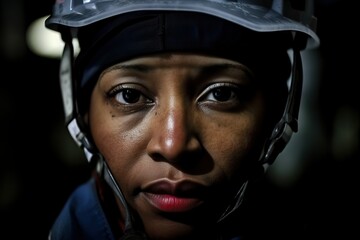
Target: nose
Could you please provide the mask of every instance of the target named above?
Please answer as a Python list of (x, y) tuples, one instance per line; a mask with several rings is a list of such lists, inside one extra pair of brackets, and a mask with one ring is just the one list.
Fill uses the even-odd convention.
[(149, 155), (153, 157), (156, 160), (166, 161), (174, 163), (185, 162), (191, 161), (189, 158), (195, 157), (195, 153), (199, 153), (201, 149), (201, 144), (196, 133), (195, 129), (197, 129), (192, 108), (188, 106), (185, 102), (177, 101), (173, 99), (166, 104), (163, 104), (158, 110), (157, 114), (154, 115), (155, 127), (153, 128), (151, 140), (149, 142), (147, 147)]

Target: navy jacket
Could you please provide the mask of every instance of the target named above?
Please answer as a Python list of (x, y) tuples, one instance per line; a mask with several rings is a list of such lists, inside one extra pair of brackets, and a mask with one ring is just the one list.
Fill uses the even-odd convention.
[(81, 185), (75, 190), (67, 201), (64, 207), (55, 222), (49, 234), (49, 240), (115, 240), (115, 239), (107, 219), (101, 205), (96, 188), (95, 179), (90, 177), (90, 180)]

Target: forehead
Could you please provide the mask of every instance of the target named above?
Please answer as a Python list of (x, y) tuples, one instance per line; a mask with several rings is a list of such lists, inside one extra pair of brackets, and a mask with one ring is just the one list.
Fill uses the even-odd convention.
[(118, 63), (104, 70), (102, 74), (114, 70), (132, 70), (141, 72), (145, 73), (150, 72), (157, 70), (170, 69), (178, 68), (176, 69), (185, 69), (204, 72), (205, 71), (212, 72), (210, 71), (233, 70), (241, 70), (245, 72), (250, 72), (250, 70), (244, 65), (238, 62), (228, 59), (217, 57), (196, 54), (182, 53), (164, 53), (141, 57), (136, 58)]
[(217, 64), (226, 63), (231, 64), (242, 65), (235, 61), (229, 59), (218, 57), (207, 55), (200, 54), (182, 53), (169, 53), (162, 53), (139, 57), (124, 61), (120, 64), (134, 64), (141, 63), (149, 65), (159, 65), (166, 66), (176, 64), (178, 63), (184, 66), (192, 67), (197, 66), (205, 65), (211, 63)]

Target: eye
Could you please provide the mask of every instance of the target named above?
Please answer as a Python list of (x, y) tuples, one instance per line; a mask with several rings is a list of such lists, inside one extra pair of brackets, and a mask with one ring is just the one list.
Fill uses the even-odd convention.
[(236, 94), (232, 88), (228, 87), (216, 87), (207, 94), (207, 100), (224, 102), (230, 100), (234, 98), (236, 98)]
[(237, 85), (229, 83), (217, 83), (207, 87), (202, 93), (199, 99), (202, 101), (224, 102), (235, 100), (239, 97), (239, 93), (240, 89)]
[(108, 94), (109, 98), (114, 99), (118, 104), (125, 105), (138, 105), (150, 103), (153, 101), (147, 97), (141, 90), (135, 89), (140, 87), (131, 86), (119, 85), (114, 88)]
[(138, 102), (141, 98), (141, 94), (139, 91), (132, 89), (124, 89), (120, 91), (115, 95), (115, 99), (120, 103), (127, 104), (132, 104)]
[(242, 108), (250, 101), (252, 96), (254, 96), (255, 92), (253, 88), (252, 88), (250, 84), (246, 84), (224, 83), (216, 83), (207, 87), (200, 95), (197, 100), (201, 105), (205, 106), (222, 111), (228, 111)]

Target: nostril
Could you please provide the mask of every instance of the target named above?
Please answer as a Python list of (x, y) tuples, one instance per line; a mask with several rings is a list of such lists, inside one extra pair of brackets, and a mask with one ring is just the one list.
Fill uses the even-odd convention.
[(208, 172), (212, 169), (214, 164), (212, 159), (210, 155), (206, 151), (202, 149), (198, 149), (195, 151), (186, 151), (181, 153), (170, 159), (158, 152), (154, 152), (149, 154), (153, 161), (160, 162), (165, 162), (172, 166), (176, 169), (182, 172), (189, 174), (203, 174)]
[(149, 156), (155, 161), (159, 162), (163, 161), (167, 161), (165, 157), (161, 154), (157, 152), (153, 152), (155, 153), (149, 153)]

